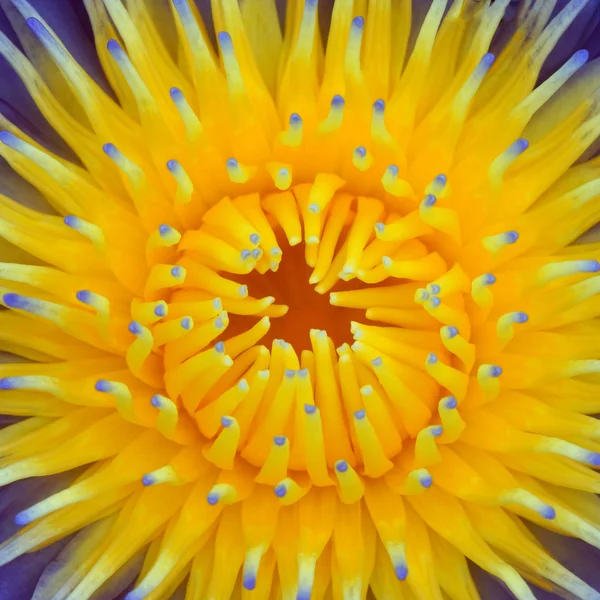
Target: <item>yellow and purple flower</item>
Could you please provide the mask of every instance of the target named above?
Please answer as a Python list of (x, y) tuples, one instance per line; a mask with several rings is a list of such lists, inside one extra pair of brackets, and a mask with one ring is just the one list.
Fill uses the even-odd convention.
[(205, 600), (475, 600), (554, 598), (600, 599), (600, 421), (600, 242), (592, 230), (600, 218), (600, 61), (600, 3), (595, 0), (337, 0), (327, 8), (314, 0), (201, 0), (197, 6), (190, 0), (2, 0), (0, 140), (0, 304), (0, 413), (6, 415), (0, 435), (0, 598), (8, 600), (166, 599)]

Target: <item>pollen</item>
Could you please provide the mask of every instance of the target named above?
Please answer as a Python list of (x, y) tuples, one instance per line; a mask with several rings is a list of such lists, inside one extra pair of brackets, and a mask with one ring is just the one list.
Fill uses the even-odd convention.
[(40, 579), (35, 598), (86, 600), (134, 563), (138, 567), (126, 600), (169, 598), (182, 583), (188, 600), (390, 600), (480, 600), (469, 562), (499, 579), (518, 600), (535, 599), (529, 584), (590, 600), (600, 595), (554, 559), (523, 525), (530, 522), (600, 548), (600, 424), (592, 415), (600, 412), (600, 242), (577, 240), (597, 223), (600, 212), (600, 159), (587, 152), (600, 134), (599, 74), (579, 50), (547, 80), (539, 81), (540, 67), (587, 1), (571, 1), (550, 21), (551, 2), (533, 0), (519, 15), (514, 33), (499, 50), (492, 41), (510, 3), (433, 0), (419, 29), (412, 27), (411, 0), (335, 0), (328, 37), (321, 36), (317, 0), (289, 0), (283, 34), (273, 0), (212, 0), (215, 41), (192, 1), (85, 0), (111, 96), (89, 76), (27, 0), (11, 0), (37, 45), (34, 63), (2, 33), (0, 52), (17, 72), (40, 110), (78, 159), (57, 155), (0, 115), (0, 156), (44, 197), (52, 210), (37, 211), (24, 198), (0, 196), (0, 349), (23, 360), (0, 365), (0, 413), (24, 418), (0, 431), (0, 485), (79, 469), (75, 480), (47, 497), (23, 505), (15, 520), (20, 530), (0, 546), (0, 565), (78, 531), (63, 558)]

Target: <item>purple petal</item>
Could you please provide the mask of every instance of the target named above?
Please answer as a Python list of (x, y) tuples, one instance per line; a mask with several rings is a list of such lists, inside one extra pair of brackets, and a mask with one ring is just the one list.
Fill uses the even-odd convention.
[(555, 559), (597, 591), (600, 591), (600, 550), (589, 545), (585, 542), (575, 538), (560, 535), (527, 522), (528, 527)]
[(34, 589), (41, 574), (48, 563), (52, 561), (55, 557), (69, 541), (69, 538), (58, 541), (51, 545), (31, 554), (27, 554), (0, 568), (0, 598), (4, 598), (12, 600), (31, 600)]
[[(3, 115), (29, 135), (33, 136), (36, 140), (45, 145), (49, 145), (62, 149), (63, 153), (68, 151), (65, 144), (40, 112), (21, 80), (4, 58), (0, 56), (0, 80), (2, 84), (0, 88), (0, 111)], [(6, 35), (10, 40), (18, 46), (19, 41), (5, 13), (0, 8), (0, 31)]]
[[(567, 29), (556, 46), (550, 54), (543, 67), (541, 77), (545, 79), (564, 63), (576, 50), (585, 49), (590, 51), (590, 60), (596, 57), (600, 48), (600, 43), (597, 38), (600, 33), (600, 0), (589, 0), (587, 4)], [(554, 10), (553, 17), (567, 5), (570, 0), (559, 0)]]
[[(0, 543), (14, 534), (19, 528), (14, 521), (15, 516), (18, 512), (55, 492), (68, 486), (79, 473), (79, 469), (58, 475), (40, 478), (33, 478), (17, 482), (0, 489)], [(55, 557), (68, 542), (68, 537), (36, 552), (24, 555), (0, 568), (0, 598), (14, 600), (30, 600), (39, 578), (45, 568)]]
[(514, 598), (503, 582), (482, 569), (473, 563), (470, 563), (469, 565), (472, 576), (481, 598), (485, 600), (514, 600)]
[[(84, 21), (81, 8), (76, 12), (74, 6), (83, 2), (48, 0), (28, 0), (33, 9), (37, 11), (73, 56), (90, 76), (110, 94), (110, 88), (102, 70), (97, 54), (90, 24), (86, 16)], [(39, 43), (26, 24), (21, 14), (14, 8), (9, 0), (0, 0), (0, 4), (3, 8), (26, 53), (29, 54), (29, 50), (40, 49)], [(57, 9), (60, 4), (60, 10)]]
[[(74, 570), (78, 568), (77, 561), (81, 545), (90, 535), (94, 536), (98, 526), (102, 529), (104, 524), (100, 521), (81, 530), (72, 536), (69, 542), (61, 551), (52, 562), (47, 565), (40, 577), (32, 600), (53, 597), (60, 589), (61, 594), (71, 591), (81, 579), (82, 574), (73, 578)], [(145, 550), (138, 553), (128, 561), (95, 592), (93, 596), (94, 600), (112, 600), (117, 597), (125, 590), (131, 588), (143, 565)]]
[[(31, 184), (24, 179), (11, 168), (4, 160), (0, 159), (0, 193), (28, 207), (47, 214), (56, 214), (56, 212), (49, 204), (40, 192)], [(0, 363), (15, 362), (7, 360), (6, 353), (0, 353)]]
[[(54, 31), (69, 51), (85, 70), (109, 95), (113, 94), (101, 67), (96, 51), (90, 24), (82, 2), (63, 0), (29, 0), (31, 5)], [(18, 76), (7, 63), (4, 58), (0, 57), (0, 112), (18, 127), (50, 150), (70, 160), (77, 160), (73, 153), (43, 116), (35, 104)], [(43, 61), (50, 60), (46, 52), (27, 26), (22, 16), (12, 4), (11, 0), (0, 0), (0, 30), (20, 49), (25, 53), (44, 77)], [(61, 10), (56, 10), (59, 3)]]

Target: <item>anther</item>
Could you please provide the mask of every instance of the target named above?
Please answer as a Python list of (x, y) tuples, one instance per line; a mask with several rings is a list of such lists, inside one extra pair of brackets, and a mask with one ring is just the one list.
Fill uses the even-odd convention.
[(449, 190), (447, 188), (447, 177), (443, 174), (439, 174), (432, 180), (430, 184), (426, 187), (425, 192), (426, 196), (431, 194), (437, 198), (445, 198), (448, 194)]
[(226, 161), (226, 169), (230, 180), (234, 183), (246, 183), (253, 177), (256, 172), (256, 167), (245, 166), (238, 162), (235, 158), (231, 157)]
[(421, 204), (421, 209), (429, 208), (433, 207), (436, 203), (437, 199), (433, 194), (429, 194), (427, 195), (426, 195)]
[(488, 171), (488, 176), (492, 187), (498, 190), (502, 185), (504, 175), (508, 169), (524, 151), (528, 148), (529, 144), (527, 140), (520, 138), (514, 142), (499, 156), (490, 164)]
[(538, 270), (537, 274), (539, 283), (544, 285), (556, 279), (580, 273), (595, 273), (600, 272), (600, 261), (590, 259), (588, 260), (579, 260), (556, 262), (545, 265)]
[(514, 330), (513, 325), (518, 324), (523, 324), (528, 322), (529, 318), (527, 314), (523, 312), (511, 312), (501, 316), (498, 320), (496, 329), (498, 337), (501, 341), (507, 342), (511, 340), (514, 334)]
[(167, 161), (167, 168), (175, 180), (177, 185), (176, 197), (175, 199), (177, 204), (187, 204), (191, 201), (194, 190), (194, 186), (193, 183), (183, 167), (177, 160), (173, 159)]
[(193, 143), (203, 134), (203, 126), (195, 113), (187, 101), (183, 93), (180, 89), (174, 87), (170, 89), (170, 96), (185, 126), (187, 141)]
[(480, 387), (481, 387), (485, 394), (493, 398), (497, 397), (500, 391), (500, 384), (499, 379), (502, 373), (502, 369), (500, 366), (488, 364), (483, 364), (478, 368), (477, 375), (477, 380)]
[(345, 101), (341, 95), (334, 95), (331, 101), (330, 108), (327, 118), (319, 124), (319, 133), (325, 133), (332, 132), (338, 130), (341, 126), (343, 121)]
[(384, 190), (394, 197), (399, 197), (414, 198), (415, 196), (414, 192), (410, 184), (405, 180), (399, 178), (399, 167), (394, 164), (390, 164), (385, 170), (381, 180)]
[(296, 113), (291, 113), (289, 120), (289, 128), (282, 136), (282, 141), (285, 145), (295, 147), (299, 146), (302, 140), (303, 130), (303, 121), (300, 115)]
[(493, 302), (493, 294), (488, 288), (488, 286), (492, 285), (496, 282), (496, 278), (491, 272), (477, 277), (471, 282), (471, 295), (475, 303), (482, 308), (489, 308)]
[(78, 217), (72, 215), (64, 216), (64, 223), (70, 228), (76, 231), (91, 241), (98, 250), (103, 251), (105, 246), (105, 239), (102, 230), (96, 225), (88, 222)]
[(518, 232), (513, 230), (491, 236), (483, 237), (482, 242), (483, 246), (491, 253), (496, 253), (506, 246), (514, 244), (519, 238)]
[(137, 165), (126, 156), (112, 143), (108, 143), (103, 145), (103, 150), (105, 153), (113, 162), (128, 178), (134, 185), (139, 185), (144, 178), (143, 172), (138, 165)]
[(353, 164), (358, 170), (362, 171), (366, 171), (373, 163), (373, 158), (372, 154), (368, 152), (364, 146), (357, 146), (353, 152), (352, 160)]

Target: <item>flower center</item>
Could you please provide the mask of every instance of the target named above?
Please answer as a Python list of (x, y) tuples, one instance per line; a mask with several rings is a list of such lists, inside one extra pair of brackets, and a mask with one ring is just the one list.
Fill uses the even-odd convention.
[[(442, 386), (462, 400), (466, 392), (466, 376), (461, 370), (460, 351), (448, 349), (436, 330), (446, 322), (438, 317), (440, 282), (447, 290), (464, 287), (464, 275), (447, 269), (445, 261), (418, 238), (432, 231), (422, 218), (434, 210), (435, 196), (427, 196), (419, 210), (398, 222), (391, 203), (339, 191), (345, 182), (335, 175), (319, 174), (313, 183), (295, 185), (293, 190), (267, 194), (252, 193), (219, 200), (181, 234), (167, 225), (160, 226), (154, 249), (165, 262), (151, 269), (146, 288), (155, 323), (132, 323), (130, 330), (137, 338), (127, 353), (131, 372), (147, 383), (155, 376), (157, 356), (163, 362), (165, 395), (153, 403), (161, 412), (182, 405), (176, 427), (197, 427), (203, 437), (203, 455), (218, 467), (275, 487), (275, 493), (294, 502), (310, 484), (331, 485), (336, 477), (349, 500), (363, 494), (358, 473), (377, 478), (393, 469), (392, 460), (402, 451), (414, 455), (413, 470), (390, 475), (401, 488), (427, 486), (430, 479), (425, 467), (437, 461), (436, 438), (444, 442), (458, 437), (464, 425), (456, 413), (457, 400), (452, 396), (440, 399)], [(464, 323), (461, 303), (447, 308), (453, 321)], [(446, 182), (442, 176), (429, 187), (437, 192)], [(446, 337), (457, 337), (457, 327), (450, 327)]]
[[(309, 281), (314, 269), (305, 262), (306, 248), (303, 244), (291, 247), (281, 240), (283, 251), (282, 261), (276, 272), (268, 271), (264, 274), (254, 272), (238, 278), (238, 282), (246, 284), (251, 291), (259, 297), (270, 297), (274, 299), (274, 304), (281, 307), (281, 313), (287, 307), (285, 314), (272, 319), (269, 332), (262, 338), (261, 343), (268, 346), (276, 339), (282, 339), (289, 343), (299, 352), (311, 349), (310, 330), (325, 330), (336, 347), (352, 343), (351, 321), (364, 320), (364, 310), (350, 309), (331, 305), (329, 294), (317, 292)], [(230, 321), (229, 332), (239, 333), (250, 328), (256, 321), (256, 317), (239, 315)], [(359, 289), (363, 284), (341, 282), (344, 286), (336, 286), (336, 289)], [(280, 311), (273, 311), (276, 315)]]

